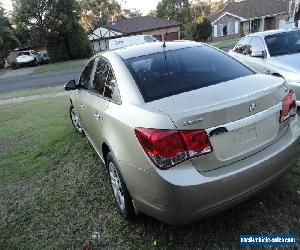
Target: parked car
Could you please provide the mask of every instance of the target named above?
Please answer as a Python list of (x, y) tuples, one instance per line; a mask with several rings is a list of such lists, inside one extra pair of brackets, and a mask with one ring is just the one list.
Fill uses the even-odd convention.
[(41, 64), (49, 63), (50, 59), (47, 51), (39, 51), (38, 53), (41, 58), (42, 59)]
[(111, 50), (125, 47), (129, 46), (142, 44), (146, 43), (155, 42), (157, 41), (153, 36), (149, 35), (135, 35), (137, 36), (122, 37), (109, 40), (109, 49)]
[(18, 65), (22, 67), (22, 66), (29, 65), (36, 66), (41, 63), (42, 63), (42, 59), (38, 53), (36, 51), (32, 50), (29, 50), (25, 51), (19, 51), (16, 60)]
[(271, 75), (283, 77), (296, 94), (297, 98), (297, 105), (300, 105), (300, 29), (292, 29), (290, 30), (279, 30), (256, 33), (247, 36), (241, 39), (235, 47), (229, 54), (244, 63), (261, 73), (271, 74)]
[(156, 42), (103, 52), (91, 58), (82, 72), (79, 81), (71, 80), (65, 86), (65, 90), (70, 91), (70, 115), (72, 123), (77, 132), (86, 135), (107, 168), (115, 201), (124, 218), (132, 219), (137, 212), (144, 213), (171, 224), (187, 224), (232, 205), (253, 194), (279, 177), (293, 164), (299, 153), (299, 140), (300, 132), (299, 119), (296, 113), (295, 95), (282, 78), (257, 74), (252, 70), (224, 53), (207, 45), (193, 42)]

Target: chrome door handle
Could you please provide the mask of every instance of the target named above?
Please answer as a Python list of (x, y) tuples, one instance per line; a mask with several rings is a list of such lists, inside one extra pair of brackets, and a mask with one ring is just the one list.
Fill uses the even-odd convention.
[(94, 113), (94, 116), (96, 120), (99, 120), (100, 119), (100, 115), (98, 113)]
[(84, 109), (86, 107), (82, 104), (81, 103), (81, 108)]

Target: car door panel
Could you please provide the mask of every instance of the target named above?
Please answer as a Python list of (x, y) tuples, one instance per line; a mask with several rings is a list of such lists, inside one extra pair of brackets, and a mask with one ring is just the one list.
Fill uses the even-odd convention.
[(108, 108), (109, 102), (98, 95), (90, 92), (86, 97), (85, 101), (86, 105), (84, 109), (85, 109), (85, 114), (89, 118), (85, 120), (87, 121), (85, 125), (88, 135), (89, 139), (97, 151), (97, 152), (101, 152), (101, 148), (103, 140), (102, 133), (103, 118), (104, 116), (103, 115), (107, 108)]

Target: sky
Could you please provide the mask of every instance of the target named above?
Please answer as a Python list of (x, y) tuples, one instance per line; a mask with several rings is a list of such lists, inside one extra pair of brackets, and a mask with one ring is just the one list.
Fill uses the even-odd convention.
[[(146, 14), (150, 12), (148, 11), (155, 9), (157, 4), (159, 0), (118, 0), (118, 1), (121, 5), (122, 8), (131, 9), (131, 8), (135, 8), (139, 10), (144, 14)], [(3, 7), (8, 10), (12, 10), (12, 7), (11, 0), (0, 0), (3, 4)]]

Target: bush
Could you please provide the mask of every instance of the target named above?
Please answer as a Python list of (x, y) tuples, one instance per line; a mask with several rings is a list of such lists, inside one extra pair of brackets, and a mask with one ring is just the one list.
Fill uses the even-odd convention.
[(66, 44), (65, 37), (63, 37), (56, 33), (49, 33), (47, 39), (48, 43), (47, 44), (47, 49), (51, 62), (57, 62), (69, 60), (70, 58), (69, 52), (68, 48)]
[(0, 60), (0, 69), (4, 69), (5, 67), (5, 59), (4, 61), (1, 57)]
[(93, 52), (92, 45), (87, 36), (84, 30), (80, 25), (76, 25), (69, 34), (68, 37), (68, 45), (71, 59), (77, 59), (90, 58), (93, 54)]
[(58, 62), (67, 60), (72, 59), (79, 59), (90, 58), (93, 53), (92, 45), (83, 29), (79, 24), (75, 24), (71, 30), (71, 31), (65, 34), (51, 33), (48, 35), (47, 42), (48, 40), (47, 48), (51, 62)]
[(208, 19), (204, 17), (201, 17), (189, 23), (185, 26), (186, 35), (188, 38), (189, 39), (194, 40), (200, 42), (206, 42), (208, 38), (212, 35), (212, 25), (209, 19)]

